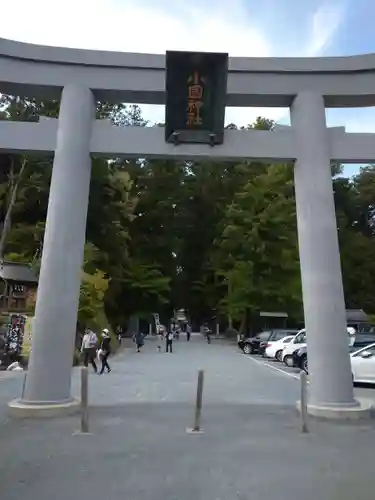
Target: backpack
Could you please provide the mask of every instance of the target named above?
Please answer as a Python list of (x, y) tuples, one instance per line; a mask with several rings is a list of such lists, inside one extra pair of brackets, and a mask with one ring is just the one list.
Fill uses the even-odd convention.
[(90, 332), (89, 335), (89, 343), (90, 347), (95, 347), (97, 343), (98, 340), (96, 334), (94, 332)]
[(173, 340), (173, 333), (169, 333), (168, 336), (168, 340), (171, 341)]

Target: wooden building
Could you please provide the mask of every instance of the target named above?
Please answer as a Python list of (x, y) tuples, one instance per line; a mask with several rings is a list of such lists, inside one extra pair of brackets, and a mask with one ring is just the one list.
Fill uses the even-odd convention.
[(32, 310), (35, 304), (38, 282), (36, 275), (28, 264), (24, 264), (4, 261), (0, 263), (0, 312), (28, 312)]

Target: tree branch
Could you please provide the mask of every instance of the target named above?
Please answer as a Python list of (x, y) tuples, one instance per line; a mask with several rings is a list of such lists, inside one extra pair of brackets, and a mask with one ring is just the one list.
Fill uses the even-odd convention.
[(10, 175), (11, 195), (8, 206), (0, 236), (0, 260), (3, 261), (6, 242), (6, 239), (9, 233), (11, 226), (11, 219), (12, 211), (17, 199), (17, 195), (18, 189), (24, 173), (27, 163), (27, 159), (28, 158), (24, 157), (21, 166), (20, 171), (16, 180), (14, 174), (14, 160), (12, 159), (11, 171)]

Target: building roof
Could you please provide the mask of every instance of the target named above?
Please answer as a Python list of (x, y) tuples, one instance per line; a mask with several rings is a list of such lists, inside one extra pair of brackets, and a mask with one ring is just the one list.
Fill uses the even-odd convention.
[[(347, 321), (352, 322), (369, 322), (369, 318), (367, 314), (361, 309), (347, 309), (346, 312), (346, 317)], [(267, 312), (261, 311), (260, 314), (261, 317), (270, 317), (287, 318), (288, 314), (284, 312)]]
[(7, 262), (5, 261), (0, 263), (0, 278), (5, 280), (16, 281), (24, 283), (38, 283), (38, 279), (30, 265), (26, 264), (11, 262)]
[(347, 321), (356, 322), (368, 322), (369, 318), (367, 314), (361, 309), (347, 309), (346, 312), (346, 317)]
[(270, 317), (283, 318), (287, 318), (288, 316), (289, 315), (285, 312), (269, 312), (261, 311), (260, 313), (260, 317)]

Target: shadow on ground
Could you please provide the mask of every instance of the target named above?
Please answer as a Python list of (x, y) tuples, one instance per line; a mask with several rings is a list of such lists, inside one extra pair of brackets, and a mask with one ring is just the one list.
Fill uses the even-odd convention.
[(79, 416), (41, 422), (29, 421), (8, 421), (1, 427), (0, 436), (1, 447), (7, 451), (0, 473), (3, 500), (17, 500), (24, 498), (33, 500), (78, 498), (87, 499), (188, 500), (283, 499), (368, 500), (373, 498), (374, 451), (375, 430), (372, 421), (359, 426), (334, 425), (323, 422), (312, 422), (310, 434), (301, 434), (298, 416), (290, 406), (209, 405), (204, 410), (203, 427), (205, 431), (202, 435), (186, 434), (186, 428), (192, 425), (192, 408), (185, 404), (152, 404), (142, 403), (123, 406), (94, 408), (91, 413), (90, 427), (91, 435), (73, 435), (79, 427)]
[[(129, 354), (113, 362), (113, 373), (104, 377), (90, 376), (92, 407), (90, 411), (90, 435), (75, 434), (80, 424), (79, 415), (53, 420), (11, 420), (5, 415), (5, 401), (18, 394), (22, 385), (22, 377), (0, 382), (0, 445), (3, 452), (0, 472), (1, 500), (65, 500), (69, 499), (92, 500), (266, 500), (373, 500), (375, 426), (373, 420), (354, 425), (334, 424), (322, 421), (310, 421), (310, 433), (302, 434), (294, 404), (298, 390), (298, 382), (251, 361), (229, 346), (185, 346), (181, 343), (176, 349), (176, 356), (158, 355), (152, 345), (141, 355)], [(197, 367), (206, 369), (207, 381), (203, 410), (203, 434), (193, 435), (185, 432), (193, 423), (193, 406)], [(72, 386), (77, 388), (77, 373)]]

